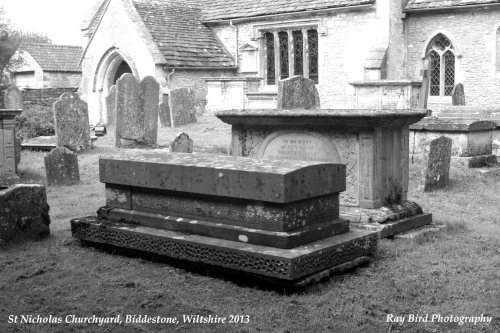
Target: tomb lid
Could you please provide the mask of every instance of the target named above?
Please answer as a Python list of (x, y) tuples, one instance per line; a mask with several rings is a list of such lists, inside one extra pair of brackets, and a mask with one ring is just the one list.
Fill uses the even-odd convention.
[(226, 123), (233, 125), (249, 125), (266, 126), (295, 125), (300, 126), (309, 125), (326, 128), (338, 128), (342, 129), (351, 128), (397, 127), (406, 126), (417, 122), (427, 115), (427, 110), (419, 109), (308, 109), (281, 110), (259, 109), (249, 109), (245, 110), (228, 110), (216, 112), (216, 116)]
[(492, 130), (497, 127), (496, 122), (474, 119), (450, 118), (444, 118), (428, 117), (410, 126), (410, 130), (425, 131), (433, 131), (456, 132), (464, 132), (477, 131)]
[(15, 109), (0, 109), (0, 119), (12, 119), (16, 116), (22, 113), (22, 111), (20, 108), (19, 110)]
[(422, 81), (402, 80), (369, 80), (364, 81), (356, 81), (350, 82), (348, 83), (354, 86), (408, 86), (408, 85), (420, 87), (422, 85)]
[(163, 151), (126, 151), (121, 153), (107, 156), (101, 156), (99, 163), (100, 171), (100, 181), (105, 183), (197, 194), (279, 203), (286, 203), (340, 192), (346, 189), (346, 174), (345, 165), (339, 164), (319, 162), (263, 159), (254, 159), (230, 156), (201, 154), (167, 153)]

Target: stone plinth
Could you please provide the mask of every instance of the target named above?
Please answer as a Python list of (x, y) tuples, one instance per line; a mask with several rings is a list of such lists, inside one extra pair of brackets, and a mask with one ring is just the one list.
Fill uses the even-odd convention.
[(21, 114), (22, 110), (17, 110), (5, 109), (0, 111), (0, 186), (5, 185), (10, 185), (13, 183), (12, 179), (16, 178), (17, 168), (16, 150), (19, 148), (16, 144), (15, 126), (16, 122), (14, 117)]
[(354, 109), (398, 109), (417, 108), (420, 91), (423, 82), (404, 80), (376, 80), (374, 81), (367, 81), (351, 82), (355, 89), (354, 104)]
[[(322, 110), (238, 110), (217, 112), (217, 116), (223, 121), (232, 125), (231, 155), (237, 156), (291, 160), (321, 161), (346, 164), (346, 190), (340, 194), (340, 204), (347, 208), (342, 216), (355, 223), (362, 220), (358, 209), (379, 209), (406, 202), (408, 189), (409, 163), (408, 126), (423, 118), (428, 113), (424, 110)], [(430, 223), (430, 214), (418, 224)], [(404, 212), (390, 215), (409, 217)], [(410, 210), (418, 216), (421, 210)]]
[(0, 188), (0, 243), (10, 241), (21, 238), (25, 238), (38, 240), (47, 236), (50, 234), (49, 223), (50, 225), (49, 208), (46, 197), (45, 187), (40, 185), (16, 185), (5, 189)]
[(246, 100), (246, 93), (251, 92), (257, 92), (262, 78), (254, 77), (208, 77), (204, 79), (207, 85), (207, 99), (208, 103), (206, 106), (206, 110), (210, 115), (220, 110), (245, 108)]
[(492, 144), (493, 132), (497, 126), (495, 122), (482, 120), (454, 118), (444, 118), (428, 117), (410, 126), (411, 131), (410, 140), (411, 154), (418, 156), (423, 154), (430, 141), (441, 136), (449, 137), (452, 141), (452, 164), (457, 166), (480, 167), (495, 163), (496, 157), (492, 152)]
[(106, 184), (106, 206), (98, 210), (98, 216), (71, 220), (73, 236), (84, 240), (156, 253), (186, 260), (195, 261), (282, 280), (295, 282), (373, 254), (376, 248), (377, 234), (369, 231), (350, 231), (348, 221), (339, 218), (339, 193), (345, 189), (345, 165), (306, 161), (292, 161), (265, 159), (257, 160), (229, 156), (134, 151), (100, 158), (100, 180)]

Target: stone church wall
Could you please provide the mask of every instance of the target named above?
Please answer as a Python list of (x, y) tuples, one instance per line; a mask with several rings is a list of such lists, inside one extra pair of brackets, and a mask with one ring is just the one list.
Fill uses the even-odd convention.
[[(459, 63), (455, 83), (463, 82), (464, 86), (467, 105), (475, 106), (496, 105), (500, 104), (500, 72), (495, 69), (496, 65), (497, 42), (496, 31), (500, 23), (500, 6), (486, 6), (467, 9), (460, 9), (441, 11), (428, 11), (417, 14), (409, 13), (405, 21), (405, 29), (407, 53), (406, 63), (408, 76), (412, 79), (419, 79), (422, 62), (422, 54), (427, 46), (425, 42), (439, 32), (444, 33), (452, 42), (455, 49), (461, 53), (462, 57), (456, 57), (456, 61)], [(451, 97), (447, 97), (434, 103), (429, 99), (429, 108), (441, 109), (443, 104), (451, 105)]]

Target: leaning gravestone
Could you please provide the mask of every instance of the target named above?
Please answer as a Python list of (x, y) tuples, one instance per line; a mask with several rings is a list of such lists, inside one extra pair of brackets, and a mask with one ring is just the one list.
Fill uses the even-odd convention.
[(191, 123), (197, 122), (196, 114), (195, 91), (189, 88), (178, 88), (170, 91), (169, 96), (169, 107), (171, 114), (172, 127), (176, 127)]
[(57, 186), (64, 185), (72, 185), (80, 182), (77, 154), (64, 147), (59, 147), (54, 149), (49, 153), (45, 155), (44, 159), (48, 185), (53, 185)]
[(111, 125), (115, 123), (116, 111), (116, 86), (114, 85), (110, 88), (108, 96), (106, 97), (107, 117), (107, 125)]
[(76, 152), (91, 148), (90, 132), (88, 111), (88, 107), (86, 102), (80, 99), (77, 93), (71, 93), (67, 92), (62, 94), (58, 100), (53, 105), (55, 121), (55, 125), (57, 140), (57, 147), (65, 147)]
[[(23, 110), (22, 94), (20, 90), (15, 86), (10, 85), (4, 92), (4, 108), (14, 110)], [(16, 164), (20, 164), (21, 154), (21, 139), (17, 133), (15, 133), (15, 156)]]
[(187, 133), (183, 132), (177, 134), (176, 138), (172, 141), (171, 146), (171, 152), (184, 153), (192, 153), (193, 151), (193, 140), (189, 137)]
[(140, 82), (130, 73), (126, 73), (117, 81), (116, 114), (116, 128), (115, 132), (116, 138), (116, 147), (123, 148), (155, 147), (157, 143), (157, 135), (159, 100), (159, 85), (154, 78), (150, 76), (146, 77)]
[(278, 84), (278, 104), (277, 109), (320, 109), (320, 104), (319, 95), (316, 87), (314, 81), (300, 76), (295, 76), (284, 80), (280, 80)]
[(162, 102), (160, 103), (159, 110), (159, 116), (161, 124), (164, 127), (168, 127), (172, 126), (171, 122), (171, 118), (169, 102), (169, 95), (167, 94), (163, 94), (162, 97)]
[(424, 165), (423, 178), (424, 182), (423, 187), (424, 191), (429, 192), (439, 188), (443, 188), (449, 183), (449, 173), (451, 156), (452, 140), (449, 138), (442, 136), (431, 141), (429, 146), (429, 150), (424, 153)]
[(452, 91), (452, 105), (465, 105), (465, 100), (464, 87), (462, 83), (457, 83), (459, 84), (455, 85)]

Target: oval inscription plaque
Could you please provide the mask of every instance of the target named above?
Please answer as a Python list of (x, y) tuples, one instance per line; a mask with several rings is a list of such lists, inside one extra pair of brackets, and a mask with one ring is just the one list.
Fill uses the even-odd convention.
[(274, 133), (268, 136), (264, 141), (259, 152), (259, 157), (263, 158), (295, 160), (316, 161), (342, 163), (336, 148), (328, 139), (319, 133), (311, 132), (291, 132), (287, 131)]

